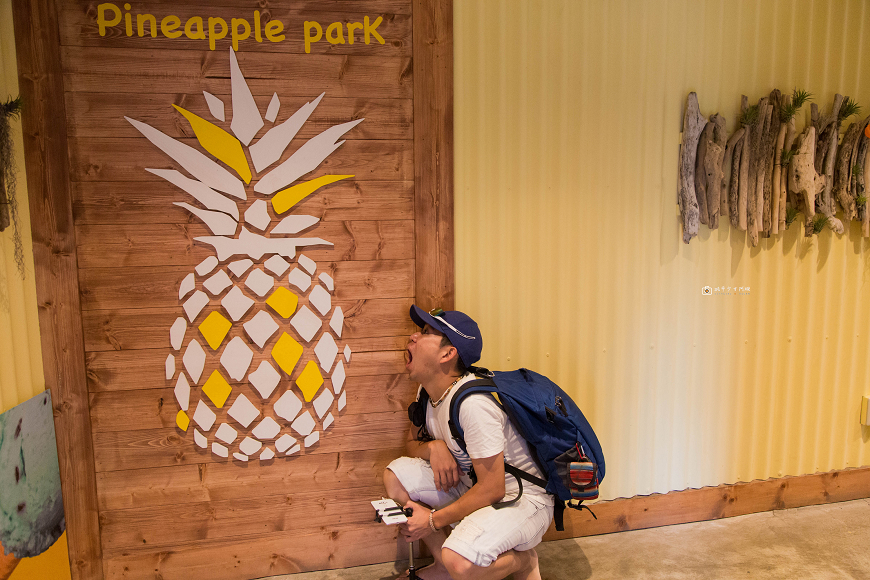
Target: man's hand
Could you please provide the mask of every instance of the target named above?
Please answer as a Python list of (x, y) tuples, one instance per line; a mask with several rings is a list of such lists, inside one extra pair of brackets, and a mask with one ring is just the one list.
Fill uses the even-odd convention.
[(435, 440), (428, 443), (429, 447), (429, 461), (434, 474), (434, 480), (437, 490), (442, 491), (446, 491), (454, 487), (458, 484), (461, 473), (456, 460), (444, 441), (439, 440)]
[(408, 543), (422, 539), (432, 533), (429, 523), (429, 519), (430, 509), (416, 502), (410, 500), (402, 507), (406, 509), (410, 507), (413, 511), (412, 515), (408, 518), (407, 522), (399, 525), (400, 531)]

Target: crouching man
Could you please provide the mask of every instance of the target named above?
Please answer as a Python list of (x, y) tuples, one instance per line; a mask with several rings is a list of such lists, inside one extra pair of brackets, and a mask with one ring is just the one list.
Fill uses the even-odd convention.
[[(460, 416), (467, 453), (452, 439), (448, 425), (451, 398), (462, 384), (475, 377), (466, 369), (479, 360), (482, 349), (482, 338), (477, 324), (464, 313), (437, 309), (428, 313), (413, 305), (409, 314), (420, 330), (409, 338), (406, 367), (412, 380), (419, 383), (429, 396), (422, 428), (412, 426), (407, 445), (407, 456), (394, 460), (385, 471), (384, 482), (388, 496), (407, 507), (413, 508), (413, 514), (401, 530), (408, 542), (422, 539), (434, 556), (435, 563), (417, 572), (424, 580), (447, 579), (501, 579), (513, 573), (516, 580), (541, 580), (535, 548), (549, 526), (553, 516), (553, 499), (540, 487), (525, 482), (519, 502), (496, 509), (492, 504), (517, 497), (520, 489), (515, 478), (505, 474), (504, 462), (539, 477), (543, 475), (530, 455), (527, 443), (517, 432), (495, 400), (487, 394), (470, 395), (461, 403)], [(473, 469), (477, 481), (473, 486), (469, 472)], [(449, 537), (444, 533), (447, 526), (455, 526)]]

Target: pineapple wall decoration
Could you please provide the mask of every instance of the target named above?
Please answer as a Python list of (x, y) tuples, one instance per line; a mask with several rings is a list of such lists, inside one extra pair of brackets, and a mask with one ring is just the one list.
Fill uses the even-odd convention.
[[(142, 122), (125, 117), (138, 130), (191, 177), (175, 169), (146, 169), (190, 195), (198, 204), (175, 202), (202, 221), (213, 235), (194, 238), (197, 242), (210, 246), (214, 252), (182, 280), (178, 294), (181, 312), (169, 330), (172, 353), (166, 358), (166, 378), (173, 387), (178, 408), (176, 424), (183, 431), (193, 430), (193, 444), (222, 458), (268, 461), (280, 456), (296, 454), (318, 442), (346, 404), (345, 365), (351, 361), (350, 347), (340, 345), (344, 318), (341, 306), (332, 306), (333, 278), (299, 250), (332, 243), (316, 237), (293, 237), (316, 226), (318, 217), (287, 213), (295, 204), (323, 187), (354, 175), (327, 175), (293, 184), (316, 168), (344, 142), (338, 139), (364, 119), (334, 125), (302, 144), (289, 158), (274, 167), (324, 95), (302, 106), (283, 122), (276, 124), (281, 102), (275, 92), (264, 116), (273, 125), (256, 142), (254, 138), (265, 123), (238, 64), (234, 50), (230, 49), (231, 132), (179, 106), (174, 107), (186, 118), (205, 154)], [(224, 102), (207, 92), (203, 93), (211, 116), (225, 124)], [(208, 357), (216, 358), (218, 367), (207, 376), (203, 370)], [(231, 384), (245, 381), (251, 385), (250, 397)], [(316, 357), (303, 366), (298, 364), (309, 347)], [(252, 186), (254, 201), (250, 203), (248, 186)], [(259, 364), (254, 362), (256, 352), (262, 353)], [(252, 173), (244, 146), (254, 167)], [(199, 384), (200, 398), (193, 397)], [(330, 377), (331, 389), (323, 381)]]

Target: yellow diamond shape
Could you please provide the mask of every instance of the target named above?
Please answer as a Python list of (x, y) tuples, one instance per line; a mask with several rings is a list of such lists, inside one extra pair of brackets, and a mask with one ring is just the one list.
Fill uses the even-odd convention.
[(184, 431), (187, 431), (190, 421), (189, 417), (187, 415), (183, 410), (179, 410), (176, 417), (176, 423), (178, 427)]
[(199, 330), (210, 346), (213, 350), (217, 350), (233, 324), (217, 311), (213, 311), (208, 316), (199, 326)]
[(301, 356), (303, 352), (303, 347), (284, 331), (276, 343), (271, 352), (272, 357), (283, 371), (287, 374), (290, 375)]
[(302, 392), (306, 402), (310, 402), (317, 393), (324, 380), (318, 369), (317, 364), (313, 361), (309, 361), (303, 371), (297, 379), (296, 382)]
[(217, 408), (222, 408), (231, 392), (232, 388), (223, 377), (219, 371), (214, 370), (202, 388), (203, 391)]
[(279, 286), (269, 297), (266, 302), (271, 308), (283, 318), (287, 318), (295, 312), (298, 302), (298, 298), (295, 294), (285, 287)]

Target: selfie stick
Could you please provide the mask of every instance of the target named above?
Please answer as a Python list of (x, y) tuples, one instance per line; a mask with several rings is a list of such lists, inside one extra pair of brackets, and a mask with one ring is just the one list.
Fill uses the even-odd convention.
[[(414, 563), (414, 546), (412, 541), (409, 545), (409, 571), (408, 576), (409, 580), (422, 580), (416, 574)], [(403, 511), (406, 517), (410, 517), (413, 513), (412, 508), (408, 508)]]

